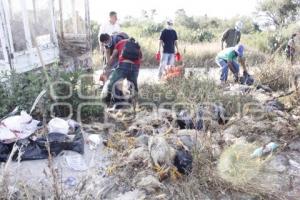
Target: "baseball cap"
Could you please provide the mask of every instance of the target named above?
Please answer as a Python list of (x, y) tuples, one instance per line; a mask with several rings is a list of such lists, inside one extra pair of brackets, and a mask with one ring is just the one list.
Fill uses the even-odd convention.
[(242, 31), (243, 26), (243, 22), (241, 21), (237, 21), (235, 25), (235, 28), (240, 31), (241, 29)]
[(244, 51), (244, 46), (241, 44), (239, 44), (235, 46), (234, 50), (238, 55), (239, 57), (243, 57)]

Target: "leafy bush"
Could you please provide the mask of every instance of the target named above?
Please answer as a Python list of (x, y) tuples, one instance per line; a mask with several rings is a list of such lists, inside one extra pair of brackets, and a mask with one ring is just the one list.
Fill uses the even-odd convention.
[(203, 30), (202, 30), (198, 33), (198, 37), (197, 38), (199, 42), (211, 42), (214, 38), (215, 37), (214, 34), (209, 31)]
[[(95, 104), (99, 103), (99, 98), (93, 100), (81, 98), (80, 94), (87, 96), (99, 96), (93, 84), (92, 75), (88, 76), (82, 76), (85, 75), (90, 75), (83, 71), (78, 71), (67, 73), (54, 65), (49, 68), (48, 73), (51, 78), (50, 83), (52, 86), (52, 93), (50, 93), (49, 85), (46, 81), (42, 72), (41, 71), (37, 71), (20, 74), (14, 73), (2, 75), (2, 77), (7, 81), (0, 83), (0, 117), (5, 115), (15, 107), (20, 105), (20, 109), (29, 111), (35, 99), (43, 89), (47, 89), (47, 93), (41, 101), (34, 113), (37, 117), (41, 117), (43, 115), (49, 118), (51, 114), (62, 117), (66, 117), (70, 114), (75, 120), (77, 116), (79, 106), (83, 103), (87, 103), (87, 106), (82, 107), (81, 113), (82, 117), (86, 122), (102, 116), (103, 110), (101, 107)], [(52, 105), (60, 104), (60, 106), (55, 106), (52, 113), (50, 111), (52, 106)], [(71, 105), (73, 111), (71, 114), (69, 108), (65, 104)], [(57, 97), (61, 97), (63, 96), (68, 98), (54, 98)], [(71, 96), (67, 97), (69, 94), (71, 94)]]

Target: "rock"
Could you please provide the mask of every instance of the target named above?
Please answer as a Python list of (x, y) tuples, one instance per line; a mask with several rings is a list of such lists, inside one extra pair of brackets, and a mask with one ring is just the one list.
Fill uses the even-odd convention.
[(300, 153), (300, 140), (296, 140), (298, 141), (295, 141), (290, 144), (289, 143), (289, 148), (292, 150), (299, 151)]
[(137, 181), (136, 186), (140, 189), (144, 190), (148, 193), (153, 193), (161, 189), (162, 187), (163, 189), (163, 184), (159, 182), (159, 180), (155, 177), (151, 175), (149, 175), (145, 177), (141, 177), (139, 181)]
[(146, 148), (142, 147), (138, 147), (140, 148), (133, 149), (130, 154), (128, 158), (128, 162), (132, 163), (139, 162), (144, 162), (149, 160), (150, 158), (149, 152), (148, 152)]
[(139, 147), (144, 146), (148, 147), (149, 137), (148, 135), (143, 135), (139, 136), (136, 140), (136, 146)]
[(170, 122), (174, 120), (172, 110), (165, 109), (161, 108), (158, 109), (158, 114), (157, 112), (159, 119), (166, 119)]
[(283, 155), (278, 155), (273, 159), (272, 159), (266, 168), (269, 170), (281, 173), (285, 172), (288, 168), (289, 164), (289, 161), (287, 157)]
[(144, 192), (140, 190), (133, 190), (135, 191), (130, 191), (123, 194), (119, 194), (118, 197), (114, 198), (114, 200), (142, 200), (146, 199), (146, 195), (145, 192)]
[[(179, 139), (189, 150), (191, 150), (196, 147), (200, 148), (201, 144), (200, 141), (204, 134), (203, 132), (200, 132), (196, 130), (190, 130), (185, 129), (181, 130), (178, 130), (177, 133), (176, 133), (170, 137), (170, 142), (168, 143), (175, 145)], [(174, 146), (173, 146), (174, 148), (176, 147)]]
[(130, 126), (127, 131), (127, 135), (130, 137), (136, 137), (140, 136), (141, 131), (140, 133), (139, 129), (140, 130), (138, 127), (134, 126)]
[(230, 145), (235, 143), (235, 141), (237, 138), (236, 136), (239, 131), (239, 127), (237, 125), (233, 125), (223, 131), (223, 140), (224, 140), (226, 144)]

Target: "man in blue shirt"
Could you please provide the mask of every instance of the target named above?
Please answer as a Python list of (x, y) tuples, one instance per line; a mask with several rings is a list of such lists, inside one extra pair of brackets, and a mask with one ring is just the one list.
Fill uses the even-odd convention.
[(162, 56), (160, 60), (159, 73), (159, 79), (161, 78), (165, 70), (165, 67), (168, 65), (174, 65), (175, 61), (175, 46), (177, 51), (176, 53), (179, 53), (177, 40), (178, 40), (176, 31), (173, 28), (173, 22), (172, 20), (168, 20), (167, 23), (167, 27), (161, 32), (159, 44), (159, 54), (161, 51), (161, 47), (163, 47), (163, 52)]

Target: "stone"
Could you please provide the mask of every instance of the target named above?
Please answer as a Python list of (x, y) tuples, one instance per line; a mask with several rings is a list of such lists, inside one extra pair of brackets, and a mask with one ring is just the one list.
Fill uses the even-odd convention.
[(140, 136), (136, 139), (136, 145), (137, 147), (146, 146), (147, 148), (149, 140), (149, 136), (147, 135), (142, 135)]
[(132, 163), (144, 161), (148, 161), (150, 158), (149, 152), (148, 152), (146, 148), (142, 147), (138, 147), (140, 148), (133, 149), (130, 154), (128, 158), (128, 162)]
[(147, 193), (153, 193), (161, 189), (162, 187), (163, 189), (163, 184), (159, 182), (159, 180), (155, 177), (151, 175), (149, 175), (145, 177), (141, 177), (141, 178), (138, 182), (137, 180), (136, 186), (140, 189), (147, 191)]
[(283, 155), (278, 155), (273, 159), (272, 159), (266, 168), (269, 170), (281, 173), (285, 172), (288, 168), (289, 164), (289, 161), (287, 157)]
[(145, 192), (144, 192), (140, 190), (133, 190), (135, 191), (130, 191), (123, 194), (119, 194), (118, 197), (114, 198), (114, 200), (142, 200), (146, 199), (146, 195)]
[(300, 153), (300, 140), (296, 140), (298, 141), (293, 141), (290, 145), (289, 143), (289, 148), (292, 150), (299, 151)]

